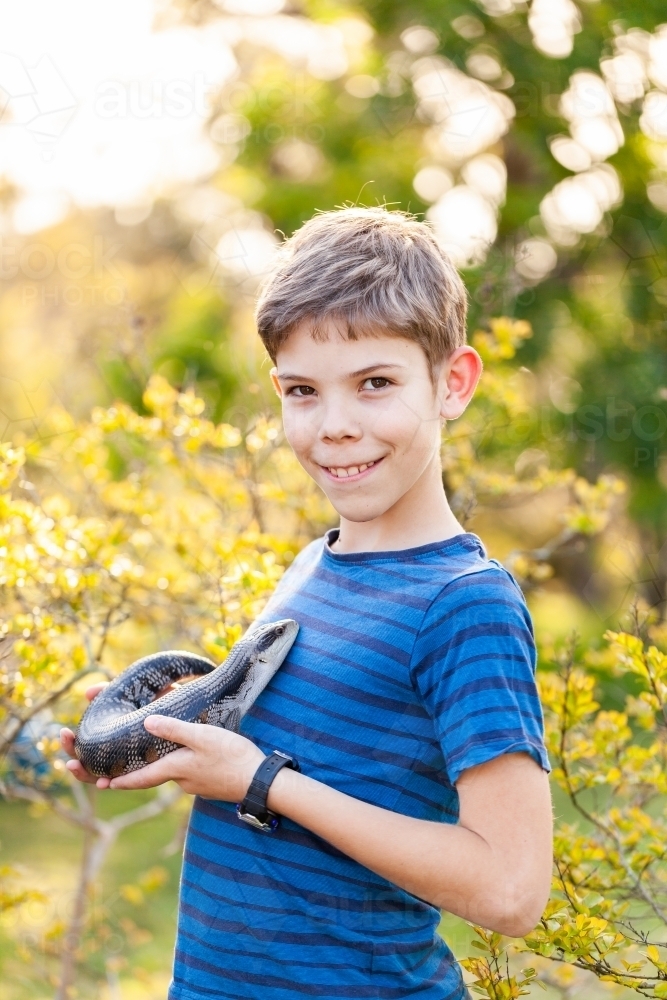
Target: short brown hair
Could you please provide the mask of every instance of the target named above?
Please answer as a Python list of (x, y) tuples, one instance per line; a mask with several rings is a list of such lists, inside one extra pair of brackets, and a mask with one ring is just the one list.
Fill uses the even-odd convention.
[(466, 341), (467, 297), (465, 287), (454, 265), (439, 245), (430, 226), (407, 213), (378, 208), (353, 207), (315, 215), (282, 244), (276, 268), (263, 285), (256, 309), (257, 330), (272, 360), (287, 337), (302, 321), (312, 321), (314, 338), (323, 338), (322, 321), (333, 320), (350, 340), (380, 331), (415, 341), (425, 352), (432, 378), (435, 366)]

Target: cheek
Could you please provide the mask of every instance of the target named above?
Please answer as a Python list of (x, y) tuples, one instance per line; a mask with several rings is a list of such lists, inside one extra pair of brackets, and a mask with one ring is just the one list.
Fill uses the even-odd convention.
[(385, 407), (379, 408), (373, 418), (370, 428), (377, 437), (391, 442), (400, 448), (407, 450), (424, 447), (430, 443), (436, 424), (439, 428), (439, 422), (418, 405), (419, 401), (405, 396), (397, 398)]
[(298, 456), (307, 450), (316, 436), (313, 415), (302, 410), (298, 410), (286, 407), (283, 411), (283, 425), (286, 438), (289, 444)]

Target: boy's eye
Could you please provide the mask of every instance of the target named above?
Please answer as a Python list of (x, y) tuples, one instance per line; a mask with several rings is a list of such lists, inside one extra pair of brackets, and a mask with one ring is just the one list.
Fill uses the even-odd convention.
[(388, 379), (383, 377), (371, 377), (373, 378), (366, 379), (364, 383), (364, 387), (369, 387), (373, 389), (380, 389), (385, 387), (390, 384)]
[(307, 396), (311, 396), (316, 392), (312, 386), (304, 385), (298, 385), (291, 387), (288, 391), (288, 395)]

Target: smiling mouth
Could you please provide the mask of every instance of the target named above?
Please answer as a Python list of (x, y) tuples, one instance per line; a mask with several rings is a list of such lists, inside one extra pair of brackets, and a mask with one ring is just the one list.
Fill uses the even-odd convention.
[(347, 479), (357, 477), (380, 463), (383, 459), (378, 459), (371, 462), (345, 467), (333, 467), (321, 466), (332, 478), (339, 479)]

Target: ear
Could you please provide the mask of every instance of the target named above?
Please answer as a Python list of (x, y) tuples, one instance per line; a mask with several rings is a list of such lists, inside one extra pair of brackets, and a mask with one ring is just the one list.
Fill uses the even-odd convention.
[(476, 350), (468, 345), (456, 349), (443, 364), (438, 379), (438, 397), (440, 401), (440, 416), (446, 420), (455, 419), (463, 413), (473, 395), (482, 372), (483, 364), (480, 356)]
[(273, 367), (270, 372), (270, 377), (275, 391), (279, 398), (282, 398), (283, 394), (281, 386), (277, 376), (277, 368)]

